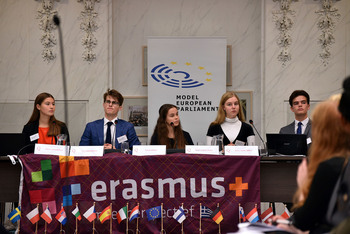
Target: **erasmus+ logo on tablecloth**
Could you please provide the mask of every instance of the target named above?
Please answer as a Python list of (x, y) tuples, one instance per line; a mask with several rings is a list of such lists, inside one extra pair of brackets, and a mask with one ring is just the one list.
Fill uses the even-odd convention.
[[(191, 64), (193, 63), (186, 62), (184, 69), (179, 69), (175, 70), (164, 64), (159, 64), (152, 68), (151, 72), (151, 76), (155, 81), (167, 86), (175, 88), (196, 88), (204, 85), (203, 81), (208, 82), (212, 81), (212, 73), (205, 71), (205, 67), (201, 66), (196, 67)], [(172, 67), (176, 68), (177, 62), (170, 62)], [(186, 69), (187, 71), (182, 71)]]

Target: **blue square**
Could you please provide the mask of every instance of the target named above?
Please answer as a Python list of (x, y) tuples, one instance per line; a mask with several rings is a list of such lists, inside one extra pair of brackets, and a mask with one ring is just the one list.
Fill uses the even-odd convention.
[(71, 185), (65, 185), (67, 186), (63, 186), (62, 190), (63, 194), (63, 196), (73, 195), (72, 194), (71, 189)]
[(66, 196), (63, 196), (63, 204), (64, 208), (66, 206), (71, 206), (72, 204), (72, 196), (70, 195)]
[(76, 195), (81, 194), (81, 188), (80, 184), (72, 184), (71, 187), (71, 193), (72, 195)]

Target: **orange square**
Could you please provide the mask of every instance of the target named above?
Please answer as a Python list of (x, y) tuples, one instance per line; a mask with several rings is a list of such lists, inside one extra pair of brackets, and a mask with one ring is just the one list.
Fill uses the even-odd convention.
[(75, 174), (76, 176), (81, 175), (87, 175), (91, 174), (89, 172), (89, 161), (88, 159), (84, 159), (82, 160), (78, 160), (74, 161), (75, 165)]
[(59, 163), (67, 162), (70, 161), (74, 161), (74, 156), (59, 156)]
[(76, 161), (68, 161), (70, 162), (60, 163), (60, 166), (61, 178), (72, 177), (70, 176), (75, 176), (75, 166), (74, 162)]

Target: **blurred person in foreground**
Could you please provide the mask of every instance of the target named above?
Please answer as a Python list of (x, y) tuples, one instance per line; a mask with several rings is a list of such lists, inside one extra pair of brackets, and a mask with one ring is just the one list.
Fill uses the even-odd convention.
[[(315, 109), (313, 115), (313, 125), (312, 129), (313, 143), (310, 150), (309, 161), (303, 160), (298, 169), (297, 178), (298, 189), (294, 197), (294, 213), (290, 219), (291, 225), (278, 224), (279, 227), (294, 233), (301, 233), (304, 231), (309, 231), (309, 233), (327, 233), (334, 227), (326, 221), (326, 215), (329, 202), (336, 183), (341, 173), (342, 169), (350, 154), (350, 86), (346, 86), (344, 81), (344, 92), (340, 101), (326, 101), (319, 104)], [(279, 219), (284, 219), (280, 216), (274, 216), (271, 221), (275, 222)], [(349, 77), (346, 81), (350, 84)]]

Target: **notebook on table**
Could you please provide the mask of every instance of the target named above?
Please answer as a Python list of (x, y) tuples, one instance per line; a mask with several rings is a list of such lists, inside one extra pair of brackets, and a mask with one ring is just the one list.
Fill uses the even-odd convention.
[[(21, 149), (25, 146), (25, 138), (23, 134), (21, 133), (0, 133), (0, 156), (15, 155), (17, 155)], [(20, 152), (23, 154), (24, 154), (24, 152)]]
[(268, 152), (270, 156), (284, 156), (282, 155), (291, 156), (306, 156), (307, 154), (307, 136), (302, 134), (277, 134), (267, 133), (266, 135)]

